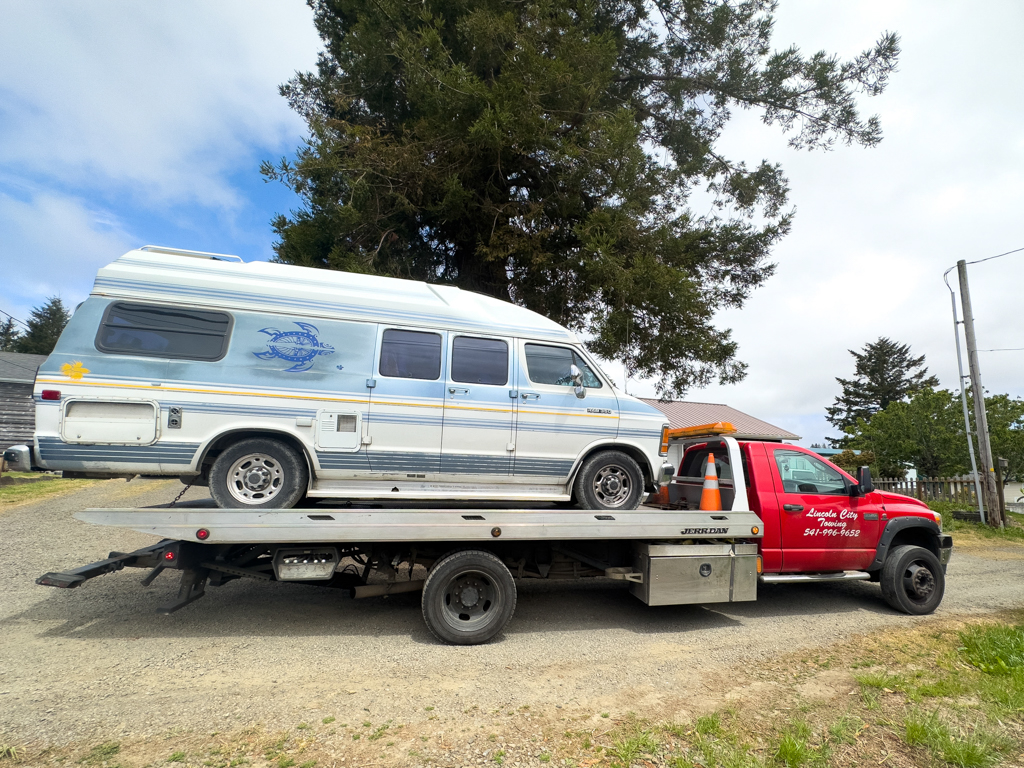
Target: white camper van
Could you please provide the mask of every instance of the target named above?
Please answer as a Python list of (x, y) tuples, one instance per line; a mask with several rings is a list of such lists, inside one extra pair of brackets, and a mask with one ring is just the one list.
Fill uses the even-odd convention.
[(208, 487), (220, 507), (289, 508), (304, 498), (529, 501), (573, 501), (587, 509), (634, 509), (649, 490), (670, 480), (663, 413), (615, 389), (572, 332), (533, 312), (499, 300), (453, 288), (412, 281), (259, 262), (245, 263), (234, 257), (147, 246), (128, 253), (99, 271), (92, 294), (76, 311), (52, 354), (40, 368), (35, 385), (36, 429), (34, 447), (22, 449), (18, 463), (85, 476), (168, 475)]

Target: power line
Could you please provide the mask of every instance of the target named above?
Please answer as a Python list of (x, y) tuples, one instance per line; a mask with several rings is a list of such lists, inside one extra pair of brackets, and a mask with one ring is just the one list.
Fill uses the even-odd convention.
[(980, 263), (1005, 256), (1024, 251), (1024, 248), (1019, 248), (1014, 250), (981, 259), (972, 261), (965, 262), (968, 264), (975, 264)]
[(15, 317), (9, 313), (1, 309), (0, 310), (0, 314), (6, 315), (8, 317), (12, 320), (22, 325), (26, 328), (29, 328), (28, 324), (21, 320)]
[(1004, 351), (1020, 351), (1024, 350), (1024, 346), (1019, 348), (1003, 348), (983, 349), (975, 350), (980, 352), (982, 351), (986, 352), (993, 351), (991, 352)]

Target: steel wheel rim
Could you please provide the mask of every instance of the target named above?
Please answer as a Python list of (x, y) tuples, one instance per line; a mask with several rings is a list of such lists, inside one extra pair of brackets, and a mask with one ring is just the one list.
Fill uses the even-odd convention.
[(460, 632), (469, 632), (474, 631), (490, 623), (498, 614), (498, 587), (490, 577), (481, 571), (464, 571), (449, 579), (442, 593), (441, 613), (447, 625)]
[(284, 486), (285, 476), (281, 463), (274, 457), (260, 453), (252, 453), (241, 457), (234, 462), (228, 471), (227, 484), (228, 491), (235, 500), (246, 505), (261, 505), (277, 496)]
[(631, 495), (633, 486), (630, 475), (622, 466), (611, 464), (601, 468), (595, 476), (593, 486), (595, 496), (605, 508), (612, 508), (624, 505)]
[(904, 591), (908, 598), (917, 604), (926, 603), (932, 596), (936, 588), (935, 576), (927, 565), (919, 561), (914, 561), (908, 565), (903, 577), (903, 585)]

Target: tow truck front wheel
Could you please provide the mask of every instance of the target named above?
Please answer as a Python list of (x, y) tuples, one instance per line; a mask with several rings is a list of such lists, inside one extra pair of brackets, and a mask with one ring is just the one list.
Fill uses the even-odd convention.
[(889, 554), (883, 566), (880, 581), (883, 597), (890, 606), (904, 613), (915, 615), (931, 614), (941, 602), (944, 592), (944, 574), (938, 558), (930, 551), (921, 547), (905, 545), (894, 548)]
[(470, 645), (486, 643), (500, 633), (513, 615), (516, 604), (516, 590), (513, 578), (507, 567), (493, 554), (480, 550), (462, 550), (447, 555), (433, 566), (424, 584), (422, 596), (422, 610), (424, 619), (431, 632), (440, 640), (457, 645)]

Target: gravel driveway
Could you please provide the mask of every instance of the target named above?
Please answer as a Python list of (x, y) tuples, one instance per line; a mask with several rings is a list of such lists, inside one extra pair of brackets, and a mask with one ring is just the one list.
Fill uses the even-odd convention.
[[(155, 735), (169, 730), (225, 730), (259, 722), (272, 729), (327, 717), (415, 723), (436, 716), (455, 718), (465, 709), (531, 708), (530, 712), (632, 711), (682, 719), (700, 705), (705, 681), (736, 664), (751, 665), (789, 651), (822, 646), (861, 633), (931, 621), (895, 614), (883, 603), (876, 583), (760, 586), (758, 602), (708, 606), (646, 607), (616, 581), (582, 584), (522, 582), (517, 612), (502, 638), (485, 646), (455, 648), (438, 644), (423, 625), (417, 594), (353, 601), (337, 591), (302, 585), (238, 581), (207, 591), (206, 597), (170, 616), (157, 615), (153, 609), (176, 594), (178, 573), (164, 573), (147, 589), (138, 584), (143, 571), (131, 569), (97, 578), (72, 591), (35, 586), (37, 576), (102, 559), (110, 549), (128, 551), (156, 540), (143, 534), (90, 526), (72, 519), (74, 511), (91, 506), (138, 506), (168, 502), (182, 487), (174, 480), (106, 481), (69, 495), (0, 512), (0, 742), (62, 745), (82, 740)], [(954, 550), (945, 599), (935, 617), (988, 612), (1024, 605), (1024, 557), (1013, 547), (995, 558)], [(205, 490), (193, 489), (185, 499), (205, 498)]]

